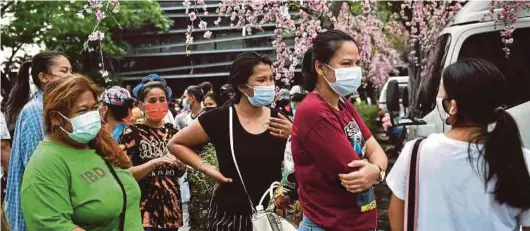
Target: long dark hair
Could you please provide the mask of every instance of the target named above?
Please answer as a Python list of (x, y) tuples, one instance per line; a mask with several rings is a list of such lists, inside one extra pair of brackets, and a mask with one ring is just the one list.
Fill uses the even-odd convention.
[[(484, 143), (483, 149), (479, 148), (479, 158), (475, 166), (485, 181), (485, 188), (491, 179), (495, 178), (496, 182), (493, 193), (497, 202), (507, 204), (512, 207), (526, 209), (530, 209), (530, 176), (524, 156), (520, 134), (516, 123), (510, 114), (504, 110), (503, 106), (507, 89), (506, 81), (501, 71), (488, 61), (480, 59), (463, 59), (447, 67), (443, 73), (443, 84), (447, 94), (447, 100), (456, 100), (458, 110), (453, 127), (477, 126), (482, 129), (472, 137), (470, 144), (475, 143), (479, 147), (478, 143)], [(492, 131), (488, 131), (488, 124), (497, 123)], [(471, 146), (468, 151), (471, 162)]]
[(231, 84), (235, 94), (233, 103), (239, 103), (242, 93), (238, 89), (239, 86), (248, 82), (249, 77), (253, 74), (255, 66), (261, 63), (271, 66), (272, 64), (271, 60), (266, 57), (255, 52), (244, 52), (238, 56), (231, 66), (229, 80)]
[(50, 73), (50, 67), (53, 66), (54, 59), (60, 56), (66, 56), (58, 51), (43, 51), (36, 55), (30, 60), (25, 62), (20, 66), (17, 78), (14, 82), (7, 101), (6, 110), (6, 119), (10, 131), (14, 130), (14, 125), (23, 106), (29, 101), (30, 93), (30, 84), (29, 80), (30, 74), (35, 85), (40, 89), (42, 89), (39, 77), (39, 73), (44, 72)]
[(348, 41), (353, 41), (357, 45), (355, 41), (351, 36), (344, 32), (339, 30), (331, 30), (318, 34), (313, 41), (313, 46), (305, 54), (303, 59), (302, 68), (302, 74), (304, 78), (304, 84), (305, 88), (309, 91), (313, 91), (316, 86), (317, 80), (317, 76), (315, 68), (315, 61), (319, 60), (318, 61), (322, 63), (328, 64), (331, 59), (335, 54), (338, 49), (339, 49), (343, 42)]

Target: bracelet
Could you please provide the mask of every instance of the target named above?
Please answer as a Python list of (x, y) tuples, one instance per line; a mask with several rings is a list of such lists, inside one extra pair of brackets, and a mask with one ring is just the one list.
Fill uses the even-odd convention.
[(198, 166), (197, 170), (200, 172), (201, 172), (201, 169), (202, 165), (207, 164), (204, 160), (203, 162), (200, 162), (202, 163)]

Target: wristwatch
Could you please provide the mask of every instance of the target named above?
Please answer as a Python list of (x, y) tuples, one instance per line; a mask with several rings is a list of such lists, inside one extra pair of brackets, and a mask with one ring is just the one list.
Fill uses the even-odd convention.
[(385, 178), (386, 174), (386, 170), (382, 168), (378, 165), (376, 165), (379, 169), (380, 171), (379, 176), (380, 174), (378, 181), (383, 182)]

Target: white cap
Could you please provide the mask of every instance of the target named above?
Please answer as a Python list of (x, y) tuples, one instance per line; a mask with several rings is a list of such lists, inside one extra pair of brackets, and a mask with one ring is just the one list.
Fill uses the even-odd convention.
[(291, 96), (295, 94), (301, 94), (302, 92), (300, 85), (296, 85), (292, 87), (290, 91), (290, 94)]

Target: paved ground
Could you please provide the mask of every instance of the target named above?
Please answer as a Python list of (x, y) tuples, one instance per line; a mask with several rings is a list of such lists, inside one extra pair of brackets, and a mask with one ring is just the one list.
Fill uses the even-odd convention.
[[(385, 231), (390, 231), (390, 227), (388, 219), (388, 209), (390, 198), (392, 194), (385, 181), (384, 183), (375, 185), (374, 188), (376, 196), (378, 209), (378, 230)], [(379, 131), (376, 135), (376, 137), (383, 148), (385, 150), (389, 149), (392, 145), (387, 142), (386, 136), (382, 134), (382, 131)], [(397, 154), (393, 151), (387, 151), (387, 155), (389, 160), (387, 174), (395, 162), (397, 158)]]

